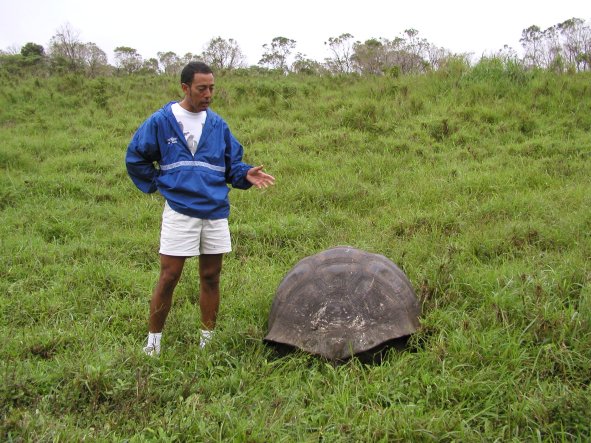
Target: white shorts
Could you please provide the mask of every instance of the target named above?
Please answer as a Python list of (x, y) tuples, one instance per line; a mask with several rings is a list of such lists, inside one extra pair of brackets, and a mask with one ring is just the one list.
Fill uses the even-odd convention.
[(213, 220), (201, 219), (184, 215), (173, 210), (166, 201), (163, 213), (162, 220), (160, 247), (160, 253), (165, 255), (189, 257), (196, 256), (203, 254), (214, 254), (227, 253), (231, 251), (231, 241), (228, 223), (228, 219), (219, 219)]

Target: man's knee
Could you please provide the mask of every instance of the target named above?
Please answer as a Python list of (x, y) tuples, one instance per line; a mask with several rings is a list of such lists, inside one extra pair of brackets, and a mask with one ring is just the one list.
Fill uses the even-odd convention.
[(182, 268), (172, 267), (162, 267), (160, 274), (160, 285), (161, 285), (167, 288), (174, 289), (180, 279), (182, 272)]
[(199, 273), (200, 279), (201, 284), (206, 285), (210, 287), (217, 287), (219, 284), (222, 266), (222, 255), (212, 255), (210, 256), (204, 255), (200, 257)]
[(218, 287), (220, 280), (221, 269), (213, 269), (204, 269), (200, 270), (200, 280), (202, 284), (207, 285), (211, 287)]
[(176, 270), (166, 269), (162, 269), (160, 276), (160, 282), (165, 286), (172, 287), (176, 286), (181, 276), (181, 272)]

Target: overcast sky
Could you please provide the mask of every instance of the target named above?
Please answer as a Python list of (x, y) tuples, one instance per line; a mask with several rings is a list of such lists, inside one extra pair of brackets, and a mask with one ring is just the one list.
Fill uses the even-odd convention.
[(364, 41), (370, 38), (385, 38), (389, 40), (402, 36), (404, 30), (414, 28), (431, 43), (457, 53), (471, 53), (478, 57), (496, 52), (505, 45), (521, 51), (519, 40), (523, 29), (535, 24), (543, 29), (575, 17), (591, 23), (591, 0), (501, 0), (489, 1), (467, 0), (357, 0), (300, 0), (296, 2), (283, 2), (279, 0), (212, 0), (208, 1), (174, 0), (0, 0), (0, 49), (18, 48), (28, 42), (40, 43), (47, 49), (49, 41), (59, 28), (67, 23), (78, 32), (81, 42), (93, 42), (106, 52), (111, 62), (115, 46), (127, 46), (136, 49), (144, 59), (155, 57), (158, 51), (172, 51), (181, 56), (188, 52), (199, 54), (210, 39), (220, 37), (237, 41), (250, 65), (257, 64), (263, 52), (262, 45), (279, 36), (297, 41), (295, 51), (321, 62), (329, 55), (323, 42), (345, 33), (353, 34), (355, 40)]

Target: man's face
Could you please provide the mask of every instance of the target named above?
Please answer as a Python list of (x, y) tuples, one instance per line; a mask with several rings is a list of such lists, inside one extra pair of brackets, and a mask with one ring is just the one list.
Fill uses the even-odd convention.
[(188, 106), (190, 112), (200, 112), (205, 110), (210, 106), (214, 88), (214, 78), (213, 74), (195, 73), (192, 82), (190, 85), (183, 83), (182, 88), (185, 95), (185, 102)]

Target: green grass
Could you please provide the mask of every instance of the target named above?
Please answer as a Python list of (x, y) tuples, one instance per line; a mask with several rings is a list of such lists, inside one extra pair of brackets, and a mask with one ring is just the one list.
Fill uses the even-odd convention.
[[(154, 360), (141, 355), (151, 291), (158, 274), (158, 234), (163, 202), (159, 195), (142, 195), (128, 179), (123, 161), (127, 143), (140, 122), (165, 102), (181, 97), (176, 79), (164, 77), (88, 79), (73, 76), (17, 79), (4, 77), (0, 89), (0, 319), (0, 439), (4, 441), (344, 441), (588, 441), (591, 437), (591, 136), (591, 76), (505, 70), (483, 64), (461, 74), (436, 73), (419, 77), (384, 78), (260, 77), (219, 77), (215, 110), (224, 116), (245, 146), (245, 161), (265, 165), (278, 182), (269, 190), (231, 191), (233, 252), (226, 257), (222, 280), (222, 299), (218, 335), (206, 353), (198, 350), (197, 261), (187, 263), (165, 331), (163, 356)], [(399, 265), (409, 277), (422, 304), (421, 329), (413, 336), (409, 352), (389, 352), (380, 365), (366, 365), (355, 359), (339, 367), (299, 352), (281, 359), (262, 343), (271, 302), (281, 279), (301, 258), (343, 243), (385, 255)]]

